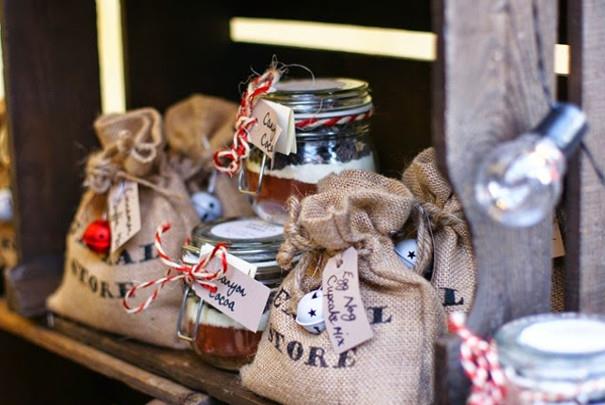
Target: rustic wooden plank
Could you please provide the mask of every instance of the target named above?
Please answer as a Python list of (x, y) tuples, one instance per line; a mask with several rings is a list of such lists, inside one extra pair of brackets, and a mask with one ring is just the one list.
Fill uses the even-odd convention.
[[(479, 161), (496, 143), (513, 138), (536, 124), (547, 112), (547, 104), (541, 90), (539, 78), (531, 8), (533, 2), (525, 0), (500, 1), (442, 0), (435, 3), (435, 27), (439, 37), (434, 86), (434, 142), (451, 181), (462, 202), (471, 228), (478, 272), (478, 285), (474, 305), (468, 319), (469, 328), (488, 338), (499, 326), (508, 321), (529, 314), (550, 311), (551, 250), (551, 214), (539, 224), (528, 229), (508, 229), (493, 222), (478, 208), (474, 195), (474, 181)], [(437, 366), (438, 373), (437, 394), (440, 403), (464, 403), (466, 391), (457, 358), (458, 346), (451, 339), (441, 343)], [(540, 26), (544, 47), (544, 59), (552, 86), (554, 82), (552, 61), (556, 32), (557, 1), (539, 0), (538, 4), (540, 16)]]
[[(566, 303), (567, 309), (601, 313), (605, 313), (605, 255), (603, 255), (605, 220), (605, 192), (585, 153), (579, 153), (569, 166), (566, 207), (567, 217), (567, 255), (566, 259), (567, 279)], [(605, 161), (605, 72), (603, 68), (605, 61), (605, 2), (597, 0), (568, 1), (568, 34), (572, 51), (572, 62), (569, 80), (569, 90), (570, 100), (581, 106), (586, 113), (589, 121), (589, 129), (584, 142), (602, 169)]]
[(14, 313), (9, 310), (4, 300), (0, 300), (0, 329), (21, 337), (52, 352), (69, 359), (92, 370), (111, 378), (122, 381), (130, 387), (171, 404), (198, 405), (206, 404), (209, 399), (206, 395), (194, 391), (170, 380), (151, 373), (140, 368), (59, 333), (41, 326)]
[(31, 316), (38, 315), (44, 311), (45, 303), (44, 298), (51, 294), (57, 287), (61, 276), (63, 265), (63, 256), (52, 255), (50, 256), (41, 256), (29, 259), (13, 268), (6, 268), (3, 272), (7, 287), (6, 291), (7, 301), (10, 307), (24, 316)]
[[(21, 265), (27, 274), (30, 264), (35, 267), (37, 258), (63, 255), (66, 234), (81, 192), (82, 173), (81, 164), (86, 153), (97, 142), (91, 124), (100, 110), (95, 1), (70, 0), (59, 2), (49, 2), (42, 0), (4, 0), (1, 23), (8, 124), (12, 145), (12, 183), (16, 212), (17, 244)], [(29, 307), (37, 307), (41, 312), (46, 297), (60, 279), (61, 267), (55, 265), (60, 261), (50, 260), (44, 271), (50, 276), (54, 276), (55, 284), (38, 290), (25, 282), (36, 278), (26, 276), (9, 279), (8, 287), (29, 291)]]
[(54, 329), (78, 341), (91, 346), (154, 374), (168, 378), (190, 388), (206, 393), (216, 399), (235, 405), (251, 405), (272, 404), (273, 402), (263, 398), (242, 387), (238, 374), (214, 368), (202, 362), (193, 352), (187, 351), (170, 350), (148, 345), (94, 330), (62, 318), (54, 317)]
[(231, 2), (232, 15), (261, 18), (270, 18), (309, 21), (393, 28), (423, 31), (431, 30), (430, 17), (430, 2), (419, 0), (398, 3), (397, 12), (393, 12), (393, 8), (386, 6), (367, 6), (362, 9), (358, 7), (352, 7), (349, 0), (333, 0), (329, 2), (321, 0), (308, 0), (298, 3), (296, 7), (284, 7), (284, 4), (278, 1), (272, 1), (265, 3), (263, 7), (259, 7), (253, 3), (247, 2)]

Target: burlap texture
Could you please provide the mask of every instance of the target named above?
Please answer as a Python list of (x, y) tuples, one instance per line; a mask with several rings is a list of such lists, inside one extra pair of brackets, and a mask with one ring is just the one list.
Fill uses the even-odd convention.
[(237, 111), (237, 104), (220, 98), (199, 94), (195, 94), (178, 102), (167, 109), (165, 116), (165, 124), (167, 139), (171, 149), (196, 160), (210, 161), (215, 150), (231, 142), (233, 135), (235, 118)]
[[(215, 152), (232, 142), (237, 105), (229, 101), (220, 98), (199, 94), (195, 94), (167, 108), (165, 116), (165, 125), (167, 140), (171, 150), (171, 163), (178, 171), (186, 182), (188, 188), (191, 193), (204, 189), (207, 183), (209, 175), (213, 169), (212, 157)], [(248, 197), (237, 190), (236, 178), (232, 178), (225, 174), (218, 174), (215, 193), (223, 205), (223, 217), (245, 216), (254, 215)]]
[[(319, 182), (319, 193), (305, 198), (300, 205), (291, 199), (291, 217), (286, 227), (286, 240), (277, 259), (287, 268), (296, 255), (302, 253), (302, 258), (284, 281), (273, 302), (269, 324), (262, 337), (255, 360), (241, 370), (242, 383), (254, 392), (286, 404), (348, 404), (429, 404), (432, 398), (433, 345), (436, 337), (444, 328), (444, 313), (436, 293), (424, 278), (406, 269), (394, 252), (390, 235), (402, 228), (414, 208), (414, 199), (403, 183), (364, 171), (347, 171), (330, 176)], [(333, 350), (326, 332), (315, 336), (296, 324), (294, 311), (299, 296), (320, 285), (320, 270), (314, 266), (319, 255), (343, 250), (354, 245), (359, 253), (359, 268), (361, 295), (374, 333), (373, 339), (340, 356)]]
[(553, 259), (552, 281), (551, 300), (551, 308), (553, 312), (564, 312), (565, 310), (566, 291), (565, 290), (565, 276), (564, 257), (560, 258)]
[(142, 108), (123, 114), (115, 113), (102, 116), (95, 121), (94, 126), (101, 144), (105, 152), (112, 145), (117, 145), (120, 153), (124, 153), (124, 157), (117, 157), (124, 170), (134, 176), (147, 176), (158, 159), (158, 153), (164, 145), (164, 138), (162, 134), (162, 122), (160, 114), (154, 108)]
[(476, 269), (473, 256), (471, 235), (465, 219), (461, 203), (455, 194), (447, 179), (439, 171), (434, 149), (430, 147), (419, 154), (403, 174), (403, 182), (410, 190), (416, 199), (420, 208), (414, 213), (417, 226), (418, 256), (415, 269), (420, 274), (426, 274), (433, 270), (430, 277), (432, 285), (439, 291), (446, 312), (469, 311), (473, 301), (476, 283)]
[[(154, 128), (161, 128), (161, 118), (154, 110), (146, 109), (111, 116), (111, 120), (102, 117), (94, 124), (105, 150), (91, 155), (87, 167), (87, 183), (90, 189), (84, 193), (68, 235), (64, 276), (61, 286), (48, 300), (48, 307), (56, 313), (97, 328), (158, 345), (179, 348), (184, 346), (176, 337), (175, 328), (182, 291), (182, 286), (175, 284), (165, 286), (159, 297), (148, 309), (137, 315), (130, 315), (125, 312), (120, 302), (128, 289), (135, 284), (161, 277), (165, 274), (165, 266), (159, 261), (153, 244), (156, 227), (165, 221), (172, 225), (170, 233), (164, 240), (166, 252), (174, 257), (179, 257), (182, 243), (198, 220), (189, 200), (182, 179), (166, 164), (164, 153), (159, 147), (163, 142), (160, 131), (157, 139)], [(149, 185), (139, 184), (139, 193), (142, 228), (114, 257), (99, 255), (88, 248), (81, 239), (86, 228), (94, 220), (102, 218), (107, 212), (107, 191), (109, 187), (124, 178), (136, 178), (135, 173), (145, 173), (145, 177), (137, 180)], [(153, 160), (148, 160), (149, 153), (138, 156), (140, 151), (152, 151)], [(145, 133), (132, 133), (133, 128), (144, 128)], [(114, 139), (111, 134), (119, 134)], [(140, 299), (146, 298), (142, 292)], [(130, 162), (127, 168), (124, 162)]]

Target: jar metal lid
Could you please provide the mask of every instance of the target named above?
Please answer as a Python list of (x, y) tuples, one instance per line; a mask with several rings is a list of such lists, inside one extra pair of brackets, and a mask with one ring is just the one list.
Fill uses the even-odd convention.
[(275, 86), (275, 91), (264, 96), (266, 99), (292, 108), (297, 119), (315, 117), (347, 115), (365, 112), (372, 108), (372, 100), (367, 82), (355, 79), (345, 78), (318, 78), (316, 79), (295, 79), (280, 81)]
[(553, 313), (526, 317), (506, 324), (496, 333), (495, 338), (500, 362), (505, 369), (509, 368), (514, 370), (516, 374), (529, 378), (539, 380), (547, 380), (584, 381), (589, 379), (605, 377), (605, 316), (574, 313)]
[(271, 265), (276, 266), (275, 259), (280, 246), (283, 241), (283, 226), (273, 224), (254, 217), (246, 218), (233, 218), (206, 224), (197, 225), (192, 232), (192, 240), (188, 250), (197, 250), (205, 244), (215, 245), (220, 242), (226, 243), (231, 254), (251, 263)]

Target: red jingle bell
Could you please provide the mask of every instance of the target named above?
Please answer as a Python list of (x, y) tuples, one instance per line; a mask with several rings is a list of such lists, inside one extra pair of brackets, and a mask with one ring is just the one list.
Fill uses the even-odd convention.
[(92, 250), (97, 253), (106, 253), (109, 251), (111, 243), (111, 232), (109, 222), (105, 220), (95, 220), (88, 225), (82, 237), (83, 242)]

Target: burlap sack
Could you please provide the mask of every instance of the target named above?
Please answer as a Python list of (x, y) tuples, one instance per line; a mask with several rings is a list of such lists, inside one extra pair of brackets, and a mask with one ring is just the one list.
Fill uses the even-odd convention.
[[(213, 169), (212, 157), (214, 153), (232, 142), (237, 105), (233, 103), (220, 98), (199, 94), (195, 94), (169, 107), (165, 115), (165, 124), (167, 140), (171, 150), (171, 162), (185, 180), (188, 188), (191, 193), (204, 189), (207, 185), (209, 175)], [(215, 193), (223, 205), (223, 217), (245, 216), (254, 215), (248, 197), (237, 190), (236, 178), (232, 178), (225, 174), (218, 174)]]
[(447, 180), (438, 169), (434, 148), (429, 148), (419, 154), (403, 174), (403, 183), (411, 190), (420, 207), (414, 213), (417, 230), (418, 254), (415, 270), (430, 278), (432, 284), (439, 292), (446, 312), (469, 311), (473, 301), (476, 283), (476, 269), (473, 256), (471, 235), (465, 219), (461, 203)]
[[(165, 238), (166, 251), (175, 257), (179, 256), (182, 243), (198, 220), (181, 179), (166, 163), (162, 147), (161, 118), (154, 109), (142, 109), (122, 114), (99, 118), (95, 124), (98, 135), (104, 147), (103, 151), (91, 155), (87, 165), (87, 190), (84, 194), (68, 235), (64, 276), (61, 286), (48, 300), (48, 307), (56, 313), (97, 328), (162, 346), (184, 347), (176, 337), (175, 329), (180, 300), (182, 296), (182, 286), (176, 284), (164, 286), (159, 297), (148, 309), (137, 315), (128, 315), (120, 303), (129, 288), (138, 283), (161, 277), (165, 274), (166, 269), (158, 259), (154, 246), (154, 232), (159, 224), (167, 222), (172, 225), (169, 237)], [(133, 179), (139, 183), (140, 209), (143, 228), (115, 255), (99, 255), (88, 248), (81, 240), (85, 230), (92, 221), (102, 218), (107, 212), (107, 192), (111, 185), (124, 179)]]
[[(444, 313), (436, 293), (424, 278), (405, 268), (394, 252), (390, 235), (402, 228), (414, 206), (414, 198), (400, 182), (372, 173), (360, 171), (346, 171), (341, 174), (329, 176), (319, 183), (318, 194), (306, 197), (300, 205), (291, 199), (290, 219), (286, 227), (286, 240), (278, 256), (281, 265), (287, 267), (299, 253), (303, 254), (295, 269), (286, 277), (273, 301), (269, 324), (262, 337), (255, 360), (241, 370), (243, 384), (256, 393), (287, 404), (429, 404), (432, 399), (433, 346), (436, 337), (444, 328)], [(316, 335), (311, 334), (294, 322), (297, 300), (305, 293), (320, 286), (321, 271), (315, 265), (318, 256), (344, 250), (351, 246), (358, 248), (361, 293), (374, 334), (372, 339), (349, 351), (339, 355), (332, 349), (327, 332)]]

